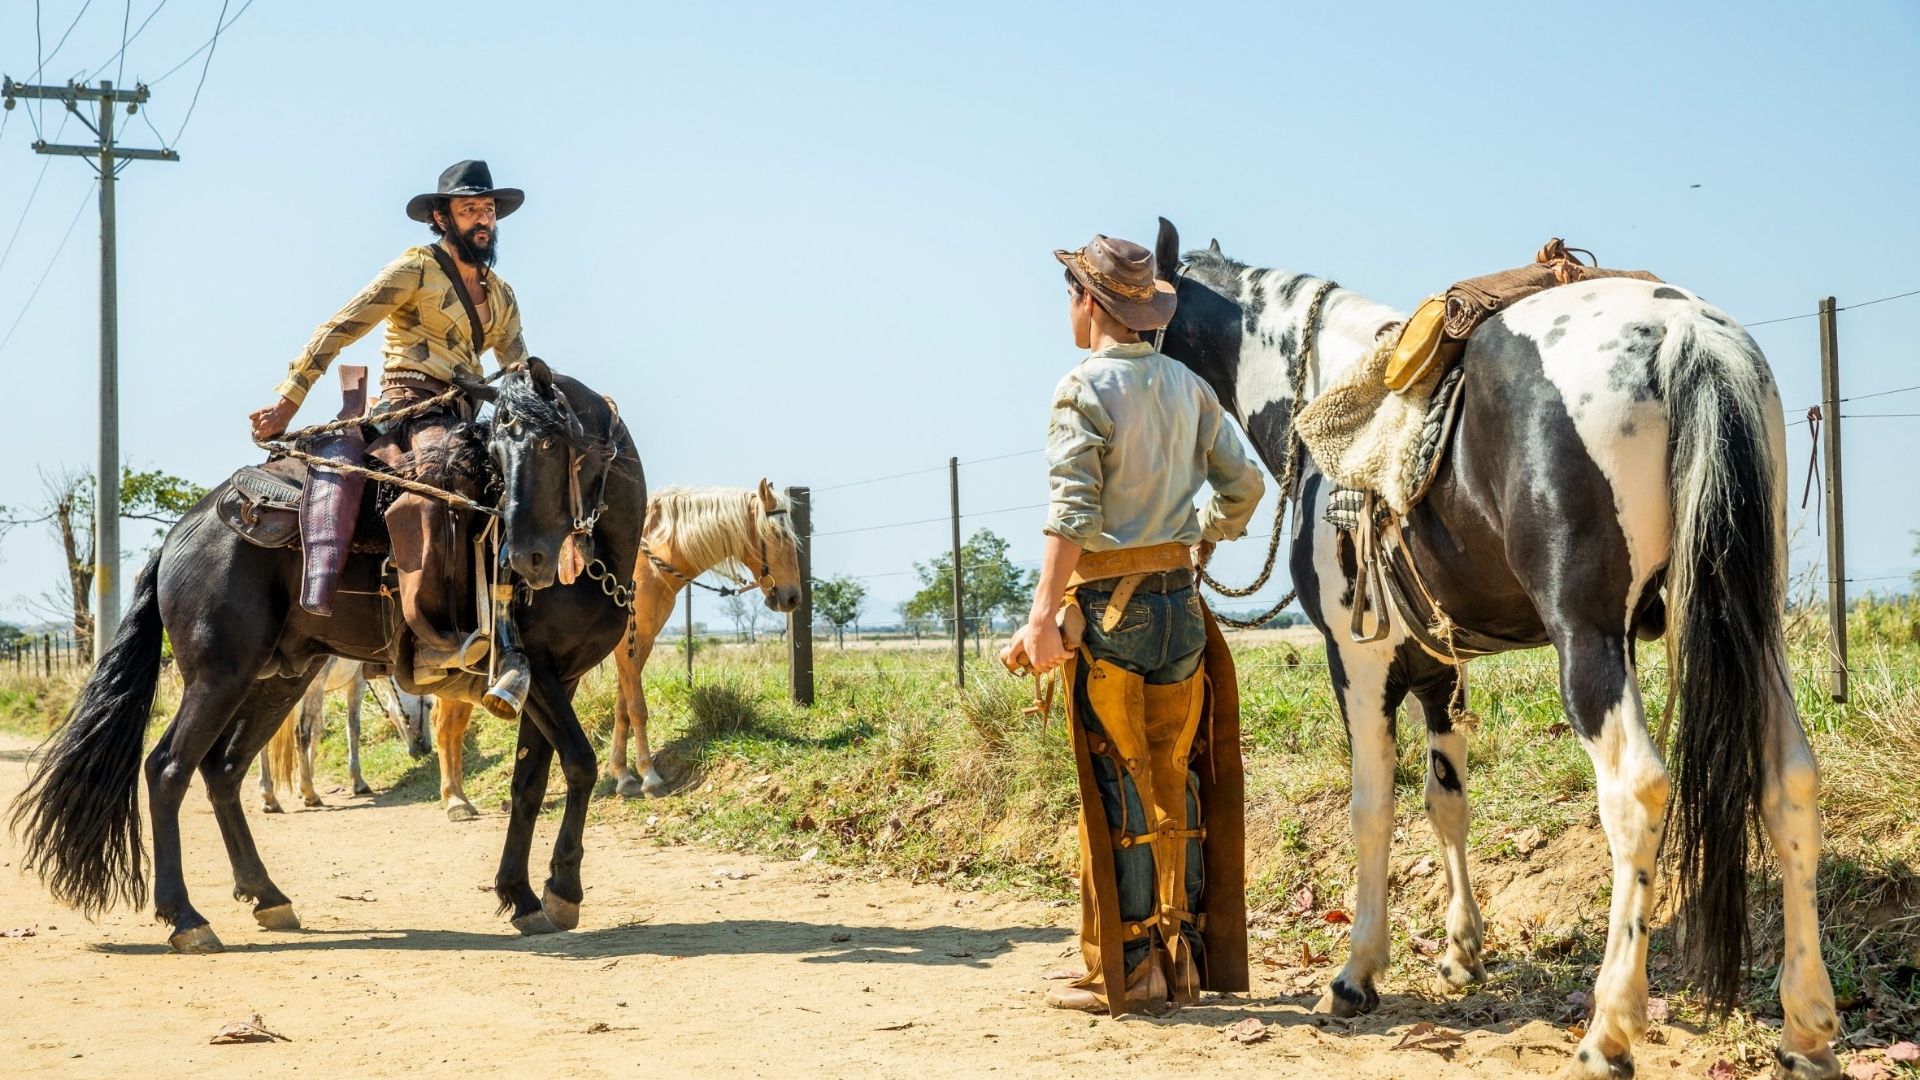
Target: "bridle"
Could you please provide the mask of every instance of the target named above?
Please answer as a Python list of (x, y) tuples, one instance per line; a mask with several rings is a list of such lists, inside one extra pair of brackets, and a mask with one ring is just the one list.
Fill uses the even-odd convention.
[[(742, 581), (729, 574), (724, 574), (731, 586), (716, 586), (701, 581), (680, 571), (655, 553), (643, 538), (639, 549), (658, 570), (688, 585), (713, 592), (722, 597), (743, 595), (757, 588), (770, 601), (777, 584), (772, 574), (765, 527), (756, 525), (752, 529), (757, 542), (758, 572), (752, 582)], [(753, 525), (757, 499), (755, 493), (749, 492), (746, 496), (749, 523)], [(759, 510), (768, 518), (787, 515), (789, 511), (784, 507)]]

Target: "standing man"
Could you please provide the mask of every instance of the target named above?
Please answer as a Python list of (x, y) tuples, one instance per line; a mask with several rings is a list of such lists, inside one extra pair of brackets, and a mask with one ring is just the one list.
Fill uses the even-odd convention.
[[(1165, 327), (1177, 306), (1173, 287), (1158, 278), (1151, 250), (1097, 234), (1085, 248), (1054, 253), (1066, 269), (1074, 343), (1091, 352), (1056, 387), (1049, 430), (1050, 504), (1042, 568), (1029, 620), (1000, 655), (1010, 669), (1042, 673), (1065, 664), (1069, 723), (1079, 777), (1083, 978), (1048, 994), (1049, 1006), (1119, 1014), (1195, 1000), (1200, 989), (1236, 991), (1248, 988), (1243, 875), (1244, 820), (1236, 686), (1230, 654), (1195, 588), (1194, 559), (1217, 542), (1241, 537), (1265, 486), (1209, 386), (1140, 336)], [(1193, 505), (1203, 483), (1214, 490), (1203, 510)]]
[[(469, 403), (457, 399), (427, 413), (397, 422), (382, 422), (381, 413), (434, 398), (452, 389), (455, 375), (481, 377), (480, 355), (491, 348), (500, 368), (523, 363), (528, 356), (513, 290), (491, 269), (498, 256), (498, 222), (525, 202), (521, 189), (495, 187), (486, 162), (467, 159), (443, 171), (436, 191), (415, 195), (405, 207), (408, 218), (427, 225), (439, 242), (408, 249), (313, 334), (276, 390), (278, 400), (250, 415), (254, 438), (265, 441), (283, 434), (308, 392), (340, 351), (385, 321), (382, 388), (369, 422), (379, 436), (364, 452), (393, 466), (408, 452), (447, 445), (457, 427), (471, 420)], [(470, 561), (449, 517), (456, 512), (426, 496), (402, 492), (387, 513), (403, 615), (412, 634), (415, 685), (435, 682), (486, 659), (490, 643), (480, 632), (460, 633), (458, 612), (472, 592)], [(344, 561), (349, 543), (324, 535), (307, 547), (336, 563)], [(322, 529), (352, 529), (353, 515), (348, 513), (315, 522)], [(308, 581), (338, 579), (339, 565), (308, 568)], [(497, 689), (513, 676), (514, 656), (495, 664)], [(347, 503), (358, 506), (358, 487)]]

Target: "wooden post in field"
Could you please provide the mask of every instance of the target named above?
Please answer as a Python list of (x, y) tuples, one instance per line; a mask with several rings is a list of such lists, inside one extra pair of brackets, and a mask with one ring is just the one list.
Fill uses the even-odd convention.
[(810, 706), (814, 701), (813, 616), (811, 562), (811, 520), (810, 489), (804, 486), (793, 486), (786, 489), (791, 508), (790, 519), (797, 538), (798, 572), (801, 583), (801, 598), (798, 606), (789, 616), (788, 639), (790, 698), (795, 705)]
[(1842, 471), (1841, 404), (1835, 299), (1829, 296), (1820, 302), (1819, 311), (1823, 430), (1827, 527), (1828, 607), (1830, 634), (1830, 691), (1833, 702), (1844, 703), (1848, 700), (1848, 655), (1847, 622), (1848, 603), (1844, 556), (1844, 524)]
[(965, 613), (957, 456), (949, 461), (952, 553), (953, 634), (956, 678), (956, 687), (963, 689), (965, 684)]
[(52, 674), (52, 659), (51, 634), (43, 633), (41, 639), (41, 652), (43, 675), (50, 678)]
[(685, 616), (683, 637), (685, 650), (687, 682), (690, 687), (694, 680), (694, 646), (692, 604), (694, 590), (690, 587), (685, 590)]

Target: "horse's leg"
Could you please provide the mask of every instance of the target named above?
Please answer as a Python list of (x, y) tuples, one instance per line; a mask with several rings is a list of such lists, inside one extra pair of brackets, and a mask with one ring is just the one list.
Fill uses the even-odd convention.
[(1580, 631), (1558, 639), (1562, 696), (1570, 719), (1594, 763), (1601, 820), (1609, 842), (1613, 866), (1612, 898), (1606, 947), (1593, 994), (1594, 1014), (1567, 1075), (1584, 1080), (1632, 1076), (1631, 1049), (1647, 1028), (1647, 921), (1670, 781), (1648, 733), (1629, 638), (1623, 633)]
[(598, 772), (591, 743), (581, 727), (569, 699), (571, 688), (562, 685), (550, 670), (539, 670), (534, 676), (528, 711), (546, 739), (558, 753), (566, 791), (566, 799), (550, 862), (550, 873), (540, 903), (552, 925), (561, 931), (576, 928), (584, 892), (580, 877), (587, 809)]
[(292, 930), (301, 925), (289, 899), (271, 882), (247, 824), (238, 796), (248, 765), (263, 744), (275, 738), (290, 705), (301, 695), (306, 679), (298, 677), (259, 681), (237, 709), (225, 739), (198, 766), (234, 871), (234, 899), (255, 902), (254, 917), (265, 930)]
[(1779, 983), (1784, 1023), (1776, 1052), (1779, 1074), (1797, 1080), (1827, 1080), (1841, 1076), (1840, 1064), (1830, 1045), (1839, 1027), (1830, 980), (1822, 958), (1816, 900), (1816, 874), (1822, 835), (1817, 806), (1818, 770), (1788, 690), (1782, 686), (1772, 713), (1763, 774), (1762, 815), (1783, 874), (1784, 957)]
[(224, 948), (205, 918), (191, 904), (183, 876), (178, 812), (195, 771), (227, 727), (235, 711), (251, 689), (251, 677), (231, 671), (190, 681), (183, 692), (180, 710), (144, 762), (153, 839), (154, 907), (156, 919), (172, 925), (169, 942), (176, 951), (187, 953), (219, 952)]
[(1421, 683), (1414, 691), (1413, 710), (1423, 718), (1427, 729), (1429, 750), (1425, 786), (1425, 803), (1429, 820), (1441, 851), (1449, 892), (1446, 956), (1437, 964), (1441, 976), (1456, 989), (1485, 980), (1486, 974), (1482, 959), (1484, 933), (1482, 917), (1469, 882), (1467, 855), (1469, 804), (1466, 792), (1468, 758), (1466, 734), (1453, 726), (1452, 711), (1457, 695), (1463, 696), (1464, 671), (1448, 666), (1438, 680)]
[(474, 708), (473, 704), (446, 698), (434, 698), (432, 721), (441, 774), (440, 794), (449, 820), (457, 822), (475, 820), (479, 816), (463, 790), (464, 741)]
[(304, 805), (308, 807), (324, 806), (313, 785), (313, 762), (324, 728), (325, 677), (323, 672), (308, 688), (300, 702), (300, 719), (298, 725), (298, 761), (300, 772), (300, 789)]
[(258, 758), (259, 776), (258, 784), (263, 802), (263, 813), (282, 813), (283, 809), (277, 798), (271, 761), (274, 746), (270, 739), (268, 746), (262, 750)]
[(362, 702), (367, 689), (365, 679), (360, 676), (356, 665), (356, 673), (349, 688), (347, 715), (349, 770), (353, 795), (372, 795), (372, 790), (362, 775), (360, 757)]
[(512, 911), (512, 925), (524, 935), (550, 933), (558, 931), (530, 887), (528, 863), (535, 822), (542, 806), (554, 750), (532, 719), (532, 701), (521, 717), (511, 785), (509, 822), (500, 865), (496, 874), (495, 889), (500, 911)]
[[(661, 587), (651, 585), (636, 590), (635, 616), (630, 621), (627, 636), (615, 653), (618, 687), (610, 770), (615, 779), (617, 792), (624, 797), (663, 795), (667, 786), (653, 763), (647, 732), (648, 713), (644, 693), (643, 674), (653, 643), (673, 608), (673, 592), (667, 592), (663, 600)], [(629, 733), (637, 740), (639, 774), (628, 763), (627, 744)]]
[(1354, 916), (1348, 961), (1320, 1001), (1319, 1008), (1341, 1017), (1371, 1012), (1379, 1004), (1374, 982), (1389, 960), (1387, 901), (1390, 846), (1394, 823), (1393, 786), (1395, 763), (1394, 716), (1407, 690), (1393, 670), (1392, 649), (1355, 645), (1328, 634), (1329, 666), (1349, 734), (1353, 782), (1349, 812), (1357, 854), (1356, 886), (1353, 895)]

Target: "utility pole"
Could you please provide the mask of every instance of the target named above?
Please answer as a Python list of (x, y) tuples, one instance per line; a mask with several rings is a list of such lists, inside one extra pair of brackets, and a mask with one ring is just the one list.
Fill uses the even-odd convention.
[(1830, 697), (1836, 704), (1848, 701), (1847, 591), (1844, 558), (1844, 524), (1841, 451), (1841, 399), (1835, 298), (1827, 297), (1819, 304), (1819, 330), (1822, 391), (1823, 438), (1826, 461), (1825, 483), (1829, 579), (1828, 606), (1830, 629)]
[[(179, 161), (178, 153), (170, 149), (150, 150), (118, 147), (114, 141), (114, 106), (125, 102), (130, 116), (149, 99), (149, 87), (137, 84), (133, 90), (117, 89), (106, 79), (92, 86), (70, 82), (63, 86), (25, 85), (5, 77), (0, 89), (6, 110), (15, 108), (15, 98), (59, 101), (97, 135), (94, 146), (51, 144), (42, 139), (31, 144), (36, 153), (97, 159), (101, 228), (100, 295), (99, 421), (95, 511), (96, 593), (94, 655), (97, 660), (113, 637), (119, 620), (121, 584), (118, 577), (120, 557), (119, 524), (121, 470), (118, 431), (117, 280), (115, 198), (116, 173), (122, 162), (136, 160)], [(80, 111), (82, 101), (97, 101), (98, 126)]]

